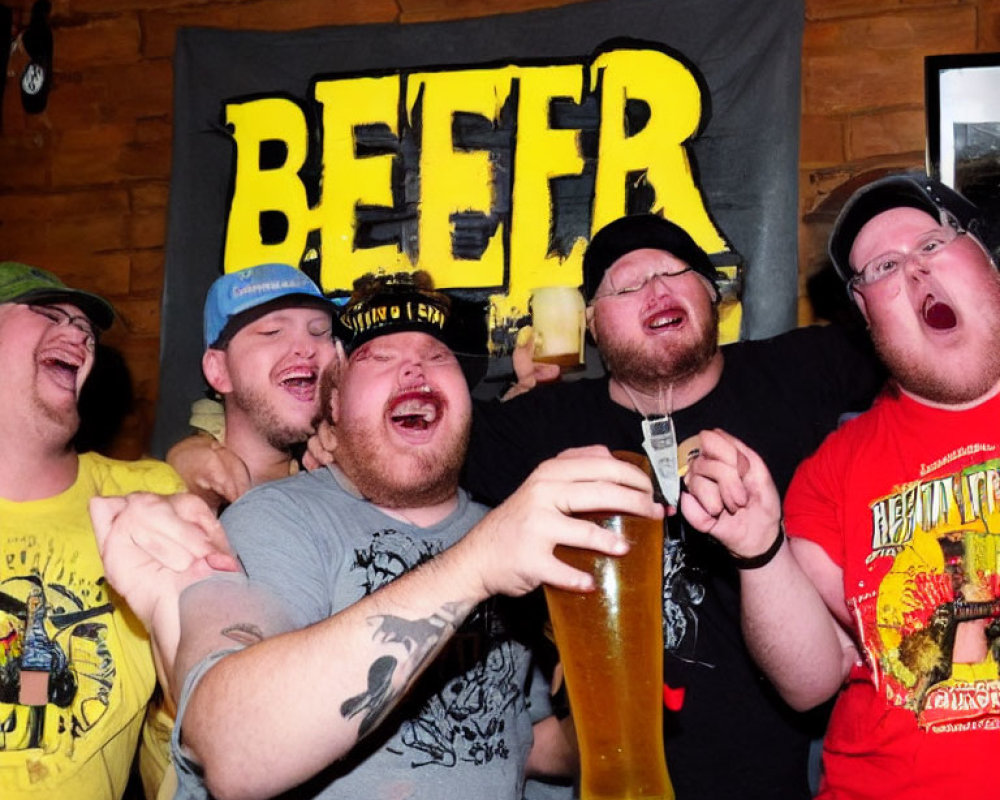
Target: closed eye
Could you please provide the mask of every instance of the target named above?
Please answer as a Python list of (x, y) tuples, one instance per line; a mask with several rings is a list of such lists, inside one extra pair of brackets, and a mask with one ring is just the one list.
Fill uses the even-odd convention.
[(31, 306), (32, 310), (37, 314), (44, 317), (50, 321), (57, 324), (62, 321), (63, 317), (58, 311), (55, 311), (48, 307), (42, 306)]

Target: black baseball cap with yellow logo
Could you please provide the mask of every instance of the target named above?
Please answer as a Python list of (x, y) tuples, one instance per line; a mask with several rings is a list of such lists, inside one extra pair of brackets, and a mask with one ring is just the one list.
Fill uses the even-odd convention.
[(451, 298), (433, 289), (433, 282), (426, 272), (365, 275), (356, 281), (351, 295), (339, 313), (340, 335), (349, 354), (365, 343), (381, 335), (411, 331), (427, 333), (452, 347), (450, 336)]
[(356, 280), (351, 295), (340, 308), (335, 333), (343, 341), (346, 352), (350, 354), (364, 344), (380, 336), (404, 332), (420, 332), (428, 334), (446, 344), (458, 358), (470, 386), (474, 386), (484, 375), (487, 367), (488, 312), (486, 302), (467, 298), (456, 292), (446, 292), (435, 289), (432, 277), (425, 271), (366, 275)]

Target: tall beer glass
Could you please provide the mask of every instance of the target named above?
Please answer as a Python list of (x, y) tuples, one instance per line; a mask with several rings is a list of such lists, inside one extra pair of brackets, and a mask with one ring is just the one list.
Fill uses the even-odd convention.
[[(662, 692), (663, 680), (662, 589), (663, 521), (617, 514), (581, 514), (580, 518), (589, 519), (625, 537), (631, 548), (624, 557), (605, 556), (591, 551), (558, 546), (555, 555), (573, 566), (594, 575), (596, 590), (588, 594), (544, 587), (557, 646), (561, 658), (580, 749), (582, 800), (637, 800), (641, 798), (673, 800), (674, 794), (665, 763), (662, 726), (663, 708)], [(650, 471), (647, 459), (635, 453), (615, 452), (615, 456)]]

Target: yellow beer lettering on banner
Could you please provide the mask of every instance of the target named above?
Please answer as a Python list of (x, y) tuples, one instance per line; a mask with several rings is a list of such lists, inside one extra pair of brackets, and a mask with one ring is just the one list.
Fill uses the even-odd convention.
[[(313, 92), (321, 112), (321, 183), (316, 208), (310, 208), (302, 176), (310, 139), (304, 114), (297, 104), (281, 97), (226, 104), (225, 111), (237, 151), (233, 195), (227, 226), (224, 261), (226, 272), (270, 260), (299, 264), (310, 232), (319, 230), (322, 256), (320, 282), (325, 292), (349, 292), (354, 280), (367, 272), (426, 269), (439, 287), (491, 290), (491, 322), (508, 329), (525, 316), (531, 290), (541, 286), (579, 286), (585, 236), (625, 213), (629, 206), (629, 179), (652, 198), (651, 210), (679, 223), (710, 254), (730, 249), (709, 215), (700, 188), (696, 185), (685, 145), (698, 132), (703, 106), (699, 83), (686, 65), (665, 53), (647, 49), (615, 49), (600, 54), (590, 63), (447, 70), (317, 81)], [(584, 175), (593, 153), (583, 152), (580, 130), (552, 128), (555, 101), (599, 110), (598, 133), (590, 227), (565, 253), (550, 252), (556, 217), (574, 220), (588, 210), (555, 208), (552, 181)], [(379, 208), (405, 216), (401, 203), (416, 207), (416, 231), (401, 229), (402, 243), (356, 245), (359, 206)], [(358, 129), (363, 126), (382, 126), (398, 140), (420, 142), (415, 166), (393, 152), (358, 153)], [(283, 214), (289, 224), (284, 241), (265, 243), (261, 235), (261, 216), (268, 212)], [(741, 305), (727, 302), (720, 308), (722, 341), (738, 339)], [(271, 141), (283, 142), (288, 155), (280, 165), (260, 164), (262, 143)], [(513, 149), (510, 175), (496, 173), (508, 143)], [(516, 83), (517, 107), (500, 119)], [(495, 189), (510, 187), (509, 209)], [(491, 132), (497, 131), (498, 152), (490, 152)], [(467, 214), (457, 238), (454, 217)]]
[[(308, 232), (314, 225), (307, 203), (306, 190), (299, 176), (307, 155), (308, 131), (302, 110), (292, 101), (282, 98), (266, 98), (240, 103), (225, 104), (225, 119), (232, 128), (236, 150), (234, 192), (227, 225), (224, 262), (227, 272), (266, 262), (299, 263)], [(280, 212), (287, 219), (288, 233), (281, 243), (264, 244), (260, 229), (260, 214), (268, 211)], [(282, 165), (266, 169), (260, 169), (260, 154), (262, 143), (276, 140), (284, 143), (287, 153)]]
[[(450, 217), (455, 213), (471, 211), (489, 215), (493, 209), (494, 166), (486, 150), (457, 151), (452, 137), (455, 113), (478, 114), (496, 126), (500, 110), (509, 95), (513, 68), (412, 74), (407, 81), (407, 108), (413, 128), (420, 128), (421, 147), (419, 160), (420, 192), (418, 268), (429, 270), (440, 288), (501, 286), (504, 279), (503, 227), (499, 225), (481, 256), (475, 260), (455, 258), (452, 245), (453, 224)], [(420, 118), (413, 118), (418, 97), (421, 101)]]
[(323, 254), (320, 282), (325, 287), (350, 286), (355, 278), (378, 269), (393, 270), (409, 268), (409, 263), (395, 243), (360, 249), (354, 249), (355, 217), (357, 204), (393, 208), (392, 179), (394, 154), (388, 153), (357, 157), (355, 130), (359, 125), (384, 124), (398, 137), (399, 76), (386, 76), (377, 78), (357, 78), (317, 82), (314, 98), (322, 107), (323, 153), (324, 175), (320, 205), (321, 237)]
[(506, 296), (494, 296), (492, 304), (505, 306), (504, 316), (515, 318), (526, 313), (530, 293), (534, 288), (550, 285), (579, 285), (585, 240), (579, 239), (566, 257), (549, 253), (550, 233), (554, 223), (554, 210), (550, 182), (553, 178), (580, 174), (584, 167), (577, 130), (557, 130), (549, 127), (552, 100), (564, 98), (580, 104), (586, 75), (581, 64), (571, 65), (522, 68), (518, 70), (519, 96), (510, 225), (510, 265), (517, 265), (510, 273)]
[[(592, 233), (622, 215), (626, 209), (626, 184), (630, 174), (640, 173), (656, 195), (651, 210), (680, 225), (709, 254), (730, 249), (710, 218), (699, 187), (695, 183), (685, 143), (696, 134), (702, 115), (701, 90), (695, 78), (684, 64), (664, 53), (653, 50), (615, 50), (599, 55), (592, 64), (592, 85), (600, 87), (601, 119), (592, 223)], [(725, 303), (720, 308), (720, 340), (725, 342), (738, 340), (742, 309), (738, 303)], [(643, 129), (628, 136), (625, 124), (627, 100), (642, 101), (649, 107), (649, 118)]]
[[(696, 133), (702, 113), (701, 94), (696, 80), (682, 63), (663, 53), (647, 50), (618, 50), (598, 56), (592, 66), (593, 84), (601, 88), (601, 117), (593, 221), (593, 232), (619, 217), (626, 209), (626, 180), (629, 173), (641, 171), (655, 193), (653, 213), (661, 213), (685, 229), (705, 251), (711, 253), (726, 249), (726, 244), (709, 217), (699, 190), (695, 183), (684, 143)], [(625, 128), (626, 103), (629, 99), (644, 102), (649, 108), (649, 119), (643, 129), (628, 136)]]

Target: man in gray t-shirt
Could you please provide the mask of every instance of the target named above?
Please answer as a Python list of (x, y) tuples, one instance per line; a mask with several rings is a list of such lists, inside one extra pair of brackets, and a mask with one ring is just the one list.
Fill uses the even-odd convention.
[[(447, 645), (414, 683), (389, 720), (372, 731), (364, 743), (324, 771), (323, 798), (365, 798), (374, 786), (406, 787), (404, 796), (445, 797), (449, 786), (460, 786), (472, 797), (517, 797), (532, 740), (532, 725), (551, 711), (529, 708), (526, 696), (532, 666), (527, 648), (517, 640), (498, 597), (478, 605), (455, 631)], [(278, 597), (296, 629), (315, 624), (358, 602), (449, 548), (481, 519), (485, 510), (459, 491), (455, 508), (437, 523), (421, 527), (391, 515), (359, 496), (343, 473), (333, 467), (262, 486), (231, 507), (222, 518), (229, 537), (250, 576)], [(441, 633), (438, 622), (386, 615), (373, 624), (371, 635), (417, 648)], [(343, 702), (341, 713), (365, 720), (391, 675), (387, 661), (369, 671), (369, 690)], [(200, 781), (180, 751), (175, 754), (183, 797), (200, 797)], [(182, 694), (182, 704), (190, 695), (189, 689)]]
[[(174, 667), (176, 685), (184, 684), (175, 735), (175, 755), (183, 797), (232, 795), (266, 797), (289, 791), (298, 797), (436, 798), (455, 796), (520, 798), (525, 775), (562, 775), (573, 768), (575, 754), (558, 721), (529, 704), (530, 660), (501, 606), (545, 583), (582, 591), (594, 581), (553, 556), (559, 543), (619, 555), (627, 547), (614, 533), (569, 515), (600, 509), (660, 518), (648, 477), (600, 448), (571, 451), (541, 465), (510, 499), (487, 515), (457, 487), (471, 419), (469, 390), (449, 342), (449, 304), (419, 276), (390, 276), (356, 288), (343, 313), (348, 359), (324, 378), (324, 410), (339, 434), (338, 470), (305, 474), (255, 489), (236, 502), (222, 519), (250, 577), (215, 577), (189, 587), (180, 598), (181, 640)], [(109, 579), (155, 632), (177, 624), (177, 590), (192, 582), (183, 573), (109, 570)], [(123, 512), (108, 536), (130, 546), (138, 521)]]

